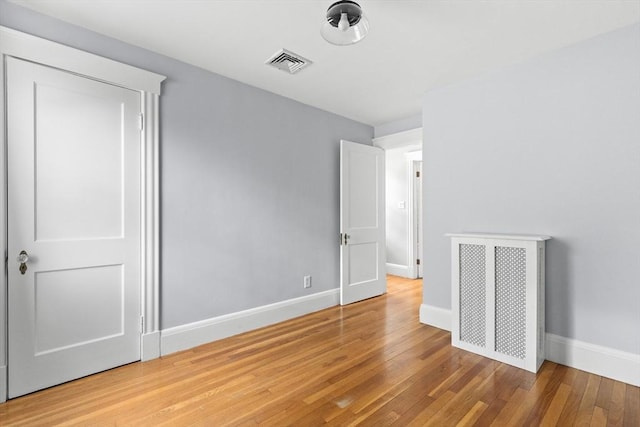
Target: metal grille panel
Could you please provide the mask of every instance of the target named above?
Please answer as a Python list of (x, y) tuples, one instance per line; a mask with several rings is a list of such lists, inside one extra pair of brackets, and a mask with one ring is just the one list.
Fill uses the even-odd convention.
[(311, 61), (295, 53), (282, 48), (281, 50), (275, 53), (270, 59), (266, 61), (266, 64), (273, 66), (283, 71), (294, 74), (313, 63)]
[(486, 260), (485, 245), (461, 244), (459, 248), (460, 261), (459, 265), (460, 271), (460, 303), (460, 340), (472, 344), (483, 347), (486, 345)]
[(496, 300), (495, 315), (495, 351), (504, 354), (521, 359), (525, 359), (526, 353), (526, 253), (524, 248), (502, 247), (495, 247), (495, 296)]

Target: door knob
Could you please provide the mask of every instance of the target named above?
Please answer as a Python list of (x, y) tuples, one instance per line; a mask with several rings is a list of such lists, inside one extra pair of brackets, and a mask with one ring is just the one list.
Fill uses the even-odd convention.
[(17, 258), (17, 260), (20, 264), (19, 269), (20, 272), (23, 276), (26, 272), (27, 268), (26, 263), (28, 262), (29, 258), (29, 257), (26, 251), (22, 250), (19, 254)]

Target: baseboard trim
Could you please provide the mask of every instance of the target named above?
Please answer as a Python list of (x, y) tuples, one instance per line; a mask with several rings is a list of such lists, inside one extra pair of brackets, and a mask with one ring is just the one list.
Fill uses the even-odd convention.
[(6, 402), (8, 394), (7, 385), (7, 367), (6, 365), (4, 366), (0, 366), (0, 403), (2, 403)]
[(444, 330), (451, 331), (451, 323), (452, 319), (451, 310), (445, 309), (439, 307), (431, 306), (423, 303), (420, 307), (419, 315), (419, 319), (421, 323), (436, 327)]
[(161, 353), (160, 332), (156, 331), (151, 333), (143, 334), (141, 344), (141, 361), (146, 361), (154, 359), (159, 358)]
[(331, 290), (242, 311), (162, 330), (160, 340), (160, 353), (165, 355), (195, 347), (207, 343), (280, 322), (334, 306), (339, 305), (339, 288)]
[(583, 342), (547, 333), (546, 338), (546, 359), (557, 363), (619, 381), (636, 386), (640, 386), (640, 354), (629, 353), (601, 346)]
[(386, 263), (386, 272), (391, 275), (408, 278), (410, 277), (409, 272), (409, 267), (405, 265), (402, 265), (390, 263)]

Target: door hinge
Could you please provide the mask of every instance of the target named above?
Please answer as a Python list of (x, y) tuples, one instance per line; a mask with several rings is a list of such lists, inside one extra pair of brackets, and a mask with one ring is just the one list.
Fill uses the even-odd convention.
[(138, 126), (140, 131), (142, 131), (144, 128), (144, 114), (142, 113), (140, 113), (139, 116)]
[(416, 171), (416, 177), (419, 178), (420, 176), (420, 171)]
[(140, 319), (140, 332), (143, 333), (145, 332), (145, 327), (144, 316), (141, 316)]
[(417, 259), (416, 262), (417, 265), (420, 265), (420, 259)]

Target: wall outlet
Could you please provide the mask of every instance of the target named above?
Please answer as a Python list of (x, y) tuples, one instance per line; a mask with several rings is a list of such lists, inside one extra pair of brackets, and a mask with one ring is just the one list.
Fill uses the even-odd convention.
[(309, 275), (305, 276), (304, 275), (303, 282), (303, 287), (306, 288), (311, 288), (312, 284), (311, 283), (311, 276)]

